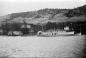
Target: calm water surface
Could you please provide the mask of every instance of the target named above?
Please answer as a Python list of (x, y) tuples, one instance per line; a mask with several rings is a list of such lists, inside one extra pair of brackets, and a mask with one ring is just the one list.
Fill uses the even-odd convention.
[(52, 37), (35, 37), (37, 36), (31, 37), (19, 37), (21, 36), (15, 37), (6, 37), (0, 36), (0, 57), (45, 57), (60, 58), (64, 58), (68, 57), (75, 58), (84, 57), (84, 52), (83, 52), (85, 49), (85, 36), (66, 36)]

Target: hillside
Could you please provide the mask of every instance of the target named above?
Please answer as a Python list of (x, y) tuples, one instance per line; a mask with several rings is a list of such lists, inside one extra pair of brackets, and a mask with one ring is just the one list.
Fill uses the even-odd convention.
[(83, 16), (81, 15), (86, 16), (86, 5), (83, 6), (79, 7), (69, 10), (67, 14), (66, 12), (66, 16), (68, 17), (79, 16)]
[(30, 23), (34, 24), (41, 23), (54, 22), (62, 22), (73, 21), (71, 22), (78, 21), (86, 21), (86, 5), (83, 5), (85, 6), (81, 6), (73, 9), (51, 9), (45, 8), (47, 9), (41, 9), (37, 11), (26, 12), (16, 13), (9, 14), (5, 16), (0, 17), (0, 23), (8, 21), (8, 22), (13, 23), (11, 22), (16, 22), (23, 23), (23, 21), (26, 21), (26, 23)]

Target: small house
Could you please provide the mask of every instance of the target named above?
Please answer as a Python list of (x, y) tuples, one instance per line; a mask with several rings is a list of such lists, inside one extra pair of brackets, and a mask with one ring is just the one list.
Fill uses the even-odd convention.
[(10, 36), (20, 36), (24, 34), (20, 31), (9, 31), (8, 34)]

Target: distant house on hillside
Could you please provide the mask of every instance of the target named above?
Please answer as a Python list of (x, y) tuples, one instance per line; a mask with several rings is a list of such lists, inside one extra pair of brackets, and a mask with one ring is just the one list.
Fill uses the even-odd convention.
[(34, 33), (34, 28), (33, 30), (34, 26), (33, 24), (28, 24), (24, 25), (24, 23), (21, 27), (21, 31), (25, 34), (29, 34)]
[(21, 26), (21, 28), (31, 28), (31, 27), (30, 23), (29, 25), (27, 24), (26, 26), (24, 25)]

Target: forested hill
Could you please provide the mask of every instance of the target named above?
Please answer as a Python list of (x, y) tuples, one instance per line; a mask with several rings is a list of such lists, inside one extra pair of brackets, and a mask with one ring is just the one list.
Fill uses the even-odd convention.
[(9, 14), (5, 16), (0, 17), (0, 23), (7, 21), (10, 22), (17, 22), (22, 23), (25, 19), (26, 23), (31, 23), (35, 24), (40, 23), (46, 23), (50, 21), (51, 22), (61, 22), (74, 21), (72, 22), (77, 21), (86, 21), (86, 5), (83, 5), (85, 6), (81, 6), (73, 9), (51, 9), (45, 8), (47, 9), (41, 9), (37, 11), (33, 11), (25, 12), (15, 13)]
[(82, 15), (86, 16), (86, 5), (79, 7), (69, 10), (67, 14), (65, 14), (69, 17), (78, 16), (82, 16)]
[(52, 15), (60, 13), (67, 12), (69, 10), (67, 9), (51, 9), (45, 8), (47, 9), (41, 9), (37, 11), (26, 12), (16, 13), (11, 14), (11, 18), (15, 18), (19, 17), (26, 18), (30, 18), (34, 17), (35, 18), (39, 18), (47, 15), (48, 17), (49, 14)]

